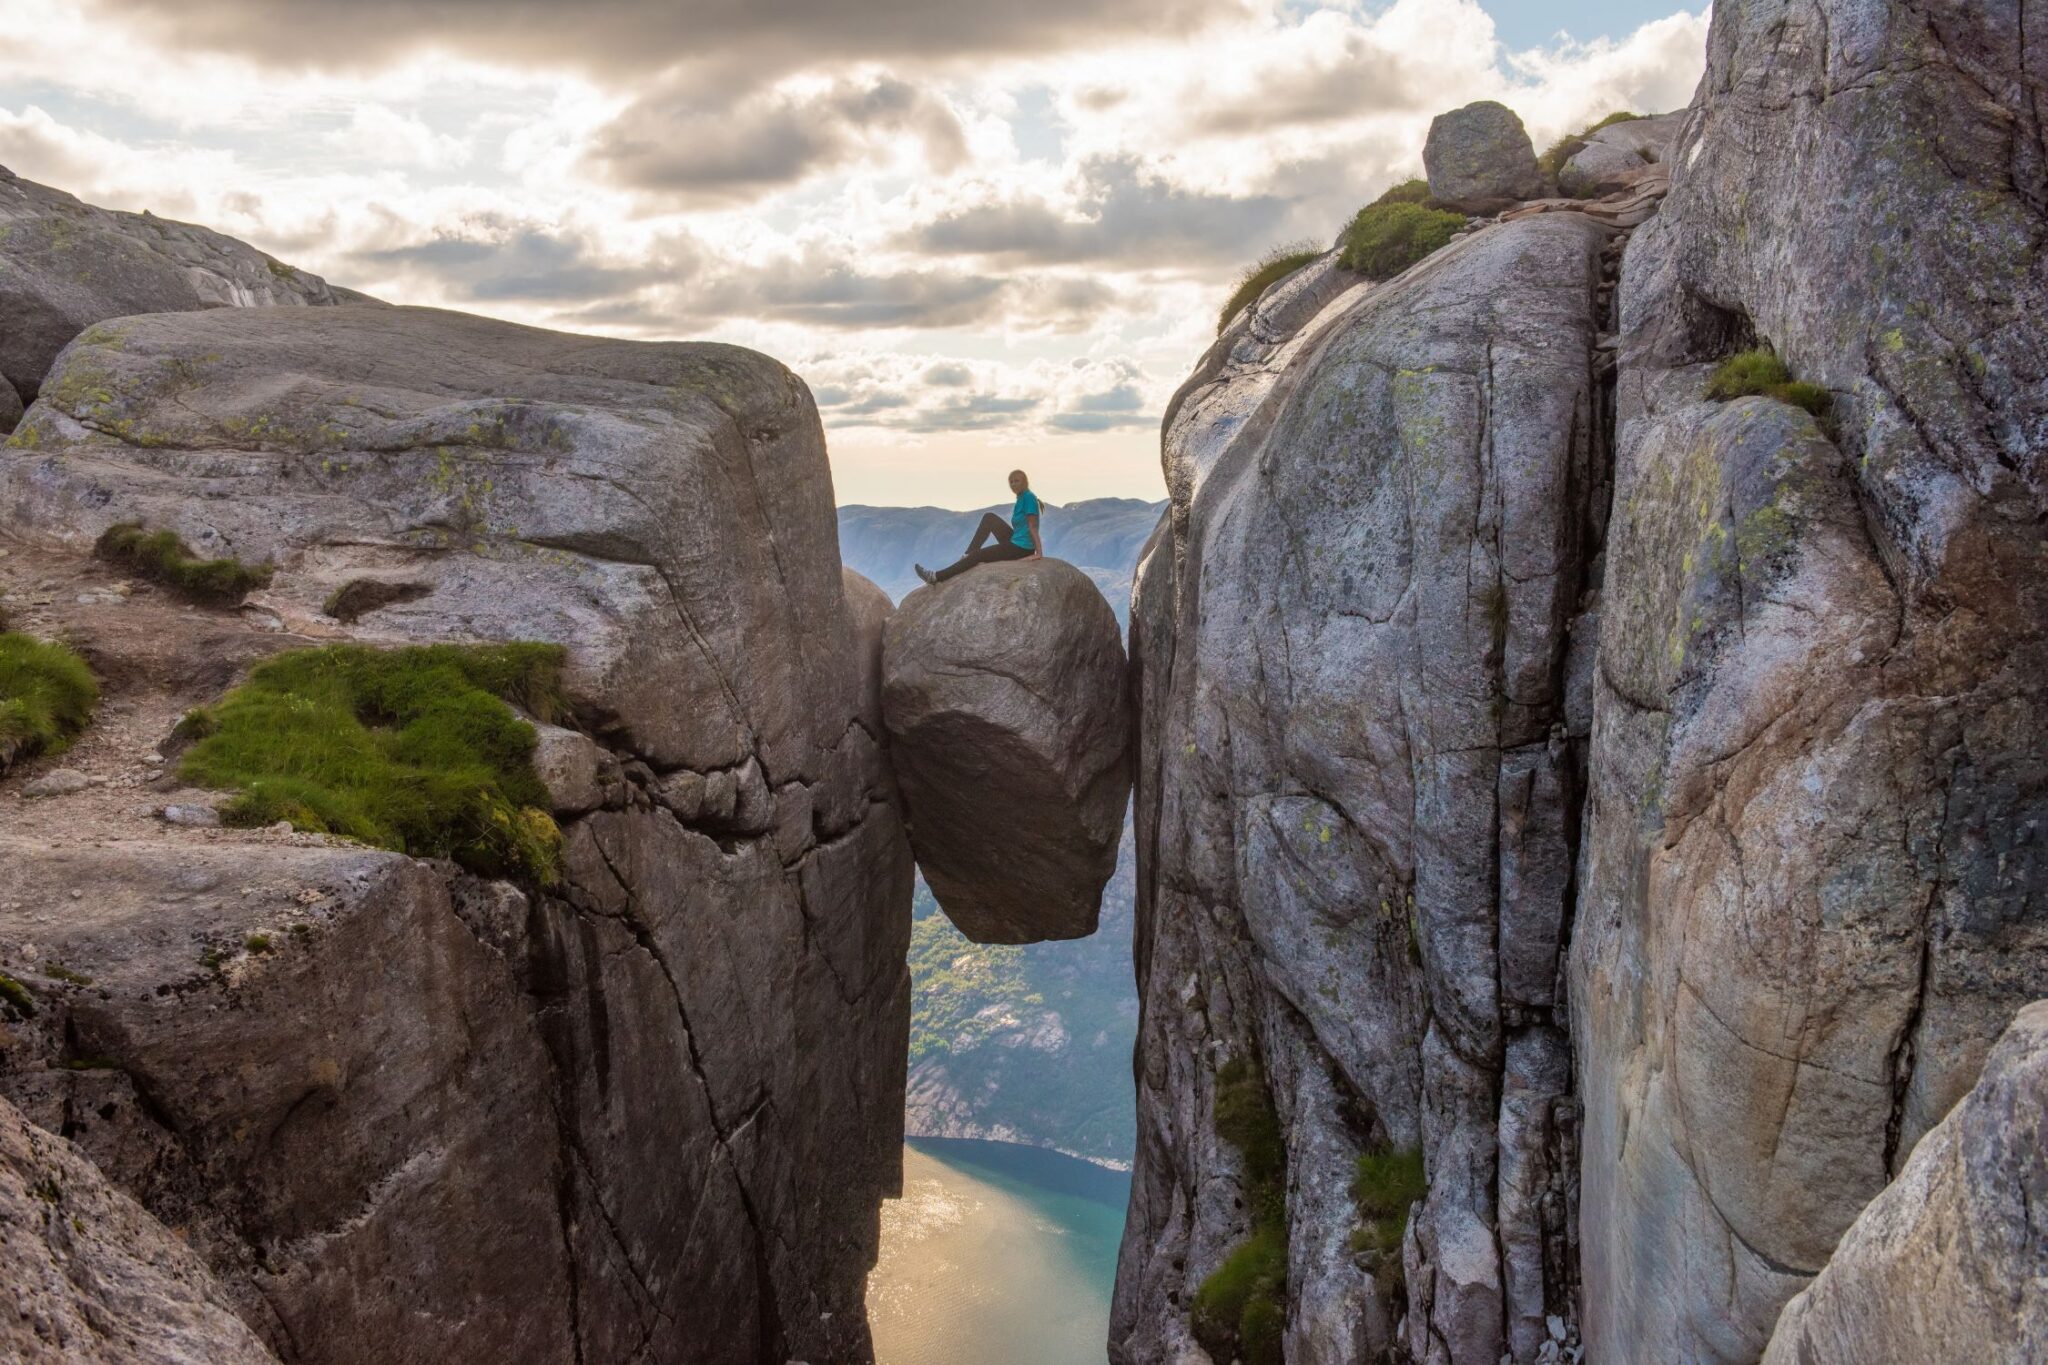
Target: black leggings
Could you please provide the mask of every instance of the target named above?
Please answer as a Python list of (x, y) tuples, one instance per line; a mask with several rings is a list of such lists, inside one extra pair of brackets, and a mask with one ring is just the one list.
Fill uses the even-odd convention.
[[(936, 572), (935, 577), (941, 581), (949, 579), (978, 564), (1020, 559), (1030, 555), (1033, 550), (1011, 543), (1012, 526), (993, 512), (985, 514), (966, 553), (953, 564)], [(983, 548), (984, 541), (992, 537), (995, 542)]]

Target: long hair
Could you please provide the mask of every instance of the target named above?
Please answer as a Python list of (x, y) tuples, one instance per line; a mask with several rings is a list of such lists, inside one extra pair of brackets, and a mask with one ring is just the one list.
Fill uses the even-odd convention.
[(1008, 477), (1009, 480), (1021, 482), (1025, 489), (1029, 489), (1029, 482), (1028, 475), (1022, 469), (1012, 470)]

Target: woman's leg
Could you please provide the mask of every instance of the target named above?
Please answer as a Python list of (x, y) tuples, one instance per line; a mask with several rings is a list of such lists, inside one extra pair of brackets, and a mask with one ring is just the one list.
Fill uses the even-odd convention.
[(935, 580), (943, 582), (979, 564), (1022, 559), (1030, 554), (1030, 550), (1004, 542), (971, 551), (953, 564), (936, 572)]
[(1008, 523), (995, 513), (991, 512), (984, 515), (966, 551), (969, 556), (981, 549), (985, 541), (991, 538), (998, 544), (1008, 541), (1012, 529)]

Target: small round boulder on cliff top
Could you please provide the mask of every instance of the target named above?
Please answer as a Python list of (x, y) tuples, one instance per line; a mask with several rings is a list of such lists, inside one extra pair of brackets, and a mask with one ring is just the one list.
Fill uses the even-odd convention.
[(1442, 205), (1468, 212), (1491, 212), (1542, 194), (1543, 181), (1530, 139), (1518, 115), (1495, 101), (1480, 101), (1438, 116), (1432, 123), (1423, 154), (1431, 197)]
[(1095, 931), (1102, 889), (1112, 873), (1132, 779), (1126, 661), (1115, 614), (1088, 576), (1061, 560), (989, 564), (906, 597), (884, 635), (882, 708), (894, 769), (909, 816), (911, 848), (940, 906), (966, 937), (981, 943), (1021, 943), (1082, 937)]

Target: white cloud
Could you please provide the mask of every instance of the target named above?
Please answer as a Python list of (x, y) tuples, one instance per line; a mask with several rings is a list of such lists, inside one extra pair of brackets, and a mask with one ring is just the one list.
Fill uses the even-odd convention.
[(774, 60), (752, 67), (695, 39), (663, 56), (656, 48), (684, 30), (656, 25), (638, 52), (624, 27), (579, 49), (570, 28), (491, 39), (487, 9), (436, 6), (437, 20), (325, 67), (282, 66), (277, 45), (228, 23), (256, 0), (209, 0), (177, 41), (157, 0), (0, 0), (0, 164), (98, 203), (203, 221), (338, 281), (400, 301), (461, 307), (535, 324), (644, 337), (706, 336), (758, 347), (789, 361), (813, 386), (830, 427), (843, 496), (901, 479), (900, 501), (926, 496), (915, 462), (941, 461), (968, 504), (985, 461), (998, 482), (1021, 444), (1038, 443), (1073, 496), (1157, 490), (1156, 423), (1162, 405), (1213, 333), (1215, 311), (1243, 264), (1282, 240), (1329, 240), (1354, 208), (1393, 180), (1417, 173), (1428, 119), (1450, 105), (1496, 97), (1520, 111), (1539, 145), (1617, 107), (1656, 111), (1685, 103), (1703, 65), (1705, 14), (1677, 12), (1621, 39), (1506, 53), (1478, 0), (1333, 1), (1315, 10), (1284, 0), (1148, 0), (1159, 12), (1202, 14), (1203, 26), (1114, 20), (1066, 0), (1045, 29), (966, 12), (921, 31), (917, 5), (893, 5), (858, 35), (840, 15), (795, 44), (741, 7), (719, 21)]
[(471, 145), (468, 138), (434, 131), (423, 119), (381, 105), (364, 103), (353, 106), (347, 127), (328, 133), (324, 140), (328, 146), (345, 158), (389, 166), (440, 169), (462, 165), (470, 159)]

